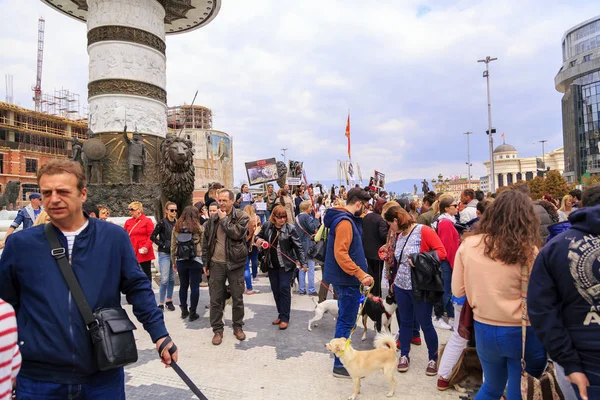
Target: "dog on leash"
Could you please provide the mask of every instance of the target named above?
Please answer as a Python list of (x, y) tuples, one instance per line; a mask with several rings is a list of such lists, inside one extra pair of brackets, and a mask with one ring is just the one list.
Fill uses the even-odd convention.
[(365, 299), (365, 303), (362, 312), (362, 320), (364, 331), (361, 340), (364, 341), (367, 339), (367, 319), (370, 319), (375, 322), (375, 329), (380, 334), (383, 326), (387, 332), (390, 332), (390, 327), (392, 320), (392, 318), (397, 308), (394, 294), (390, 292), (385, 299), (370, 296)]
[[(339, 310), (338, 307), (338, 300), (329, 299), (331, 300), (326, 300), (320, 303), (316, 303), (315, 315), (308, 323), (308, 331), (312, 331), (311, 327), (314, 322), (321, 320), (326, 313), (332, 314), (334, 318), (337, 318)], [(319, 326), (316, 324), (315, 322), (315, 326)]]
[(390, 383), (390, 391), (385, 395), (390, 398), (394, 395), (396, 384), (395, 376), (396, 366), (396, 342), (394, 336), (390, 333), (378, 333), (374, 341), (375, 350), (361, 351), (354, 350), (346, 338), (339, 338), (331, 340), (325, 347), (336, 356), (340, 359), (353, 381), (353, 394), (347, 400), (355, 400), (360, 391), (360, 381), (362, 377), (365, 377), (374, 372), (381, 370)]

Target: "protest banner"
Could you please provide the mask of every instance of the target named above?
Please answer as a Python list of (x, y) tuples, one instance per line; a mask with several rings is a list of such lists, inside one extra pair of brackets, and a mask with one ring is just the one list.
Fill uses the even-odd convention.
[(258, 160), (250, 162), (245, 163), (246, 170), (247, 172), (249, 185), (251, 186), (277, 180), (279, 178), (277, 170), (276, 159), (274, 158), (270, 158), (268, 159)]
[(385, 187), (385, 174), (382, 173), (376, 170), (374, 172), (374, 186), (379, 188), (382, 189)]

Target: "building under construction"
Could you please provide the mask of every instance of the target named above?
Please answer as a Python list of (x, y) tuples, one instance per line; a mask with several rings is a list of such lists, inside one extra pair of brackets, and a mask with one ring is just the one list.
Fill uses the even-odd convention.
[(205, 129), (209, 130), (212, 129), (212, 112), (209, 108), (197, 105), (183, 105), (179, 106), (169, 107), (167, 113), (167, 119), (168, 127), (172, 129)]
[[(71, 153), (71, 139), (74, 135), (81, 140), (86, 139), (87, 119), (76, 120), (26, 109), (6, 102), (0, 102), (0, 190), (4, 191), (6, 184), (10, 181), (21, 181), (22, 192), (15, 207), (21, 207), (27, 204), (28, 193), (38, 191), (36, 176), (39, 167), (52, 159), (69, 157)], [(74, 113), (66, 113), (72, 117), (79, 116)]]

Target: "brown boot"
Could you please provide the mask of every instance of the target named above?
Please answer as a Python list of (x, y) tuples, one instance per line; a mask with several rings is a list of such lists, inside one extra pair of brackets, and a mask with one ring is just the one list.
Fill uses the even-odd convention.
[(223, 333), (221, 332), (215, 332), (212, 340), (212, 344), (215, 345), (219, 345), (222, 343), (223, 337)]
[(242, 341), (246, 339), (246, 335), (245, 334), (241, 328), (237, 328), (239, 329), (234, 330), (234, 335), (238, 340)]
[(284, 330), (287, 329), (287, 328), (289, 324), (288, 322), (282, 322), (284, 321), (280, 322), (279, 327), (280, 330)]
[(276, 320), (272, 321), (272, 325), (279, 325), (281, 321), (278, 317)]

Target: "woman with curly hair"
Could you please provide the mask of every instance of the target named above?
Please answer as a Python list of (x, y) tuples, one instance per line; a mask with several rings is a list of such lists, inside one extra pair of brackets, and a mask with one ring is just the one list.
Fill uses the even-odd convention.
[[(508, 382), (507, 400), (521, 399), (520, 389), (521, 371), (521, 316), (521, 270), (524, 265), (530, 272), (541, 244), (539, 233), (540, 222), (528, 197), (518, 190), (506, 190), (499, 195), (482, 216), (472, 236), (465, 238), (456, 255), (452, 280), (452, 292), (457, 298), (466, 295), (474, 313), (477, 352), (482, 365), (485, 381), (475, 400), (501, 399)], [(525, 358), (528, 373), (538, 377), (544, 371), (547, 359), (544, 348), (529, 326), (527, 330)]]

